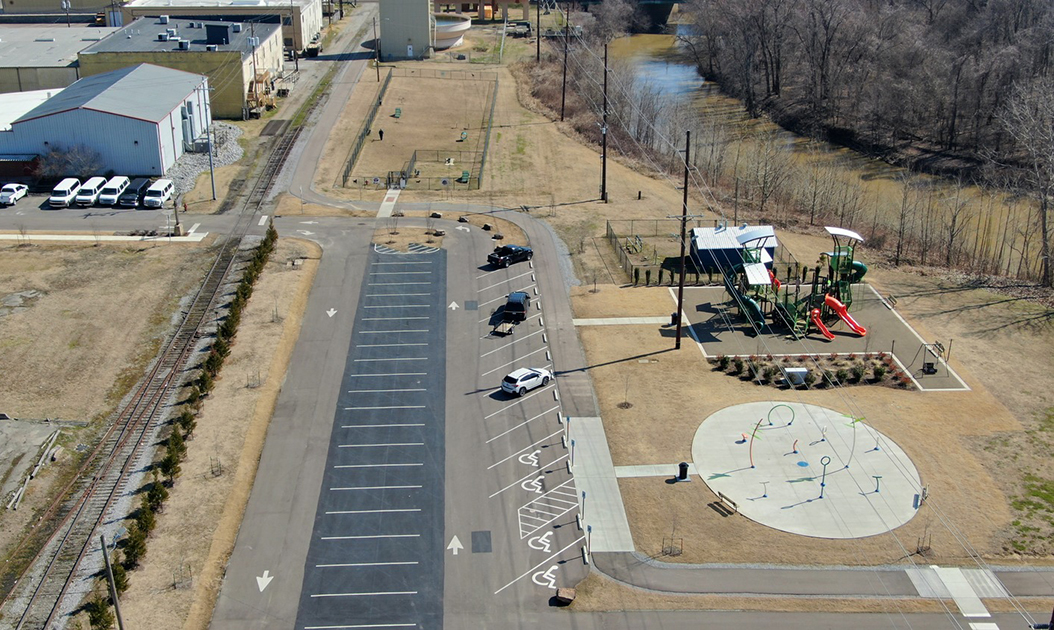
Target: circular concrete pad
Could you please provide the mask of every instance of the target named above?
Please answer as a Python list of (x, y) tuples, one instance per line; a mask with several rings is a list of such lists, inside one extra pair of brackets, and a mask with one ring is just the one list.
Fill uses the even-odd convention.
[[(801, 403), (759, 402), (730, 406), (711, 415), (700, 426), (694, 438), (692, 453), (696, 470), (712, 490), (735, 502), (741, 515), (766, 526), (796, 534), (824, 538), (858, 538), (884, 533), (909, 521), (916, 514), (921, 482), (914, 464), (896, 444), (864, 422), (830, 409)], [(822, 500), (823, 458), (829, 457)], [(750, 463), (751, 441), (754, 467)]]

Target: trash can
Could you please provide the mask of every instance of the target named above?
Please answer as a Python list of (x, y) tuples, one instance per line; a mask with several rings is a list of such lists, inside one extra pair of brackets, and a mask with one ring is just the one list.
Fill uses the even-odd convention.
[(677, 478), (680, 482), (688, 479), (688, 473), (689, 465), (685, 462), (681, 462), (679, 465), (679, 470)]
[(673, 326), (677, 326), (679, 322), (680, 316), (679, 318), (679, 313), (675, 312), (671, 314), (671, 321), (670, 325)]

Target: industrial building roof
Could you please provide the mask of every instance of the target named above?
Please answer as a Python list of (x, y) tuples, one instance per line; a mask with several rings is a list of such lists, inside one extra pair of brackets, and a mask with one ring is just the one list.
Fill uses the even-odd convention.
[[(241, 32), (235, 32), (233, 25), (238, 23), (231, 22), (194, 20), (172, 17), (165, 24), (156, 18), (140, 18), (120, 29), (114, 36), (94, 44), (83, 51), (83, 54), (126, 52), (161, 52), (170, 51), (176, 54), (189, 51), (202, 52), (206, 51), (208, 25), (228, 25), (229, 44), (217, 46), (219, 52), (241, 51), (243, 59), (252, 53), (252, 48), (248, 42), (250, 36), (265, 40), (281, 29), (281, 25), (276, 23), (265, 23), (241, 24)], [(180, 39), (189, 41), (189, 48), (181, 50), (178, 42), (173, 37), (163, 41), (158, 38), (160, 34), (167, 33), (169, 29), (174, 29)]]
[(17, 119), (16, 123), (75, 109), (89, 109), (157, 123), (170, 113), (195, 89), (201, 86), (204, 76), (149, 64), (138, 65), (80, 79), (54, 96)]
[(60, 89), (6, 93), (0, 94), (0, 131), (9, 131), (13, 122), (61, 91)]
[(158, 8), (158, 12), (163, 14), (164, 8), (168, 7), (181, 9), (202, 7), (211, 8), (219, 7), (251, 10), (255, 8), (264, 8), (268, 7), (285, 9), (291, 5), (302, 6), (307, 6), (319, 0), (133, 0), (123, 6), (131, 8), (143, 7)]
[(38, 67), (67, 67), (75, 64), (79, 52), (101, 40), (119, 29), (110, 27), (72, 28), (53, 26), (42, 27), (4, 26), (0, 28), (0, 67), (9, 68)]

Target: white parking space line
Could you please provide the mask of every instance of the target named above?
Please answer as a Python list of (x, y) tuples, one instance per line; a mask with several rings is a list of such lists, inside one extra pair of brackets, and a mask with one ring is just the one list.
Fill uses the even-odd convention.
[(553, 461), (540, 467), (540, 469), (533, 470), (523, 477), (490, 495), (488, 498), (493, 498), (507, 490), (518, 485), (532, 477), (540, 475), (540, 471), (553, 465), (565, 459), (569, 459), (569, 454), (566, 454)]
[(432, 274), (432, 271), (399, 271), (395, 272), (370, 272), (370, 275), (425, 275)]
[(431, 293), (388, 293), (384, 294), (368, 294), (364, 297), (370, 298), (389, 297), (416, 297), (431, 296)]
[(501, 369), (514, 364), (525, 359), (530, 356), (546, 350), (546, 347), (540, 348), (514, 360), (501, 365), (493, 369), (488, 371), (481, 374), (481, 376), (486, 376)]
[(381, 347), (401, 347), (426, 346), (430, 345), (426, 342), (422, 342), (420, 343), (407, 343), (385, 344), (359, 344), (356, 346), (362, 348)]
[(381, 358), (359, 359), (355, 359), (354, 362), (369, 362), (392, 361), (423, 361), (427, 360), (427, 357), (406, 357), (402, 358)]
[(585, 536), (581, 536), (581, 537), (536, 565), (498, 590), (494, 594), (496, 595), (523, 578), (555, 558), (568, 549), (580, 543), (585, 540)]
[(423, 446), (423, 441), (418, 443), (386, 443), (364, 444), (343, 444), (337, 446), (340, 448), (356, 448), (379, 447), (408, 446)]
[(363, 308), (370, 309), (377, 309), (400, 308), (426, 308), (431, 305), (425, 304), (411, 304), (409, 305), (376, 305), (366, 306)]
[(522, 341), (526, 339), (542, 333), (544, 330), (540, 330), (518, 338), (512, 341), (480, 355), (481, 359), (485, 357), (510, 347), (519, 341)]
[(200, 228), (200, 223), (196, 223), (191, 226), (187, 233), (189, 235), (194, 233), (199, 226)]
[(548, 390), (553, 387), (552, 383), (551, 385), (540, 388), (533, 393), (523, 397), (520, 397), (516, 402), (512, 403), (497, 411), (485, 416), (485, 420), (504, 412), (510, 408), (519, 404), (544, 391)]
[(513, 431), (526, 425), (534, 420), (554, 411), (559, 409), (558, 405), (524, 422), (514, 426), (502, 433), (493, 437), (485, 442), (488, 444), (504, 436)]
[(433, 263), (428, 260), (424, 260), (420, 261), (406, 261), (376, 262), (370, 263), (373, 265), (418, 265), (423, 264), (430, 265)]
[(311, 594), (311, 598), (332, 597), (343, 597), (366, 596), (404, 595), (416, 595), (418, 591), (390, 591), (388, 592), (370, 592), (346, 593)]
[(488, 467), (488, 470), (492, 469), (508, 460), (541, 443), (556, 436), (564, 433), (564, 429), (560, 429), (552, 434), (541, 439), (534, 443), (515, 452), (511, 455), (495, 463)]
[(357, 331), (361, 334), (388, 334), (411, 333), (427, 333), (431, 331), (428, 329), (415, 329), (411, 330), (391, 330), (369, 331)]
[(431, 285), (431, 282), (372, 282), (367, 284), (371, 286), (394, 286), (417, 285)]
[(395, 624), (369, 624), (347, 625), (308, 626), (305, 626), (304, 630), (348, 630), (371, 629), (394, 628), (418, 628), (418, 623), (397, 623)]
[(403, 489), (419, 489), (423, 487), (420, 485), (394, 485), (390, 486), (374, 486), (352, 487), (332, 487), (328, 489), (331, 491), (340, 491), (363, 490)]
[(412, 427), (425, 426), (425, 423), (393, 423), (389, 424), (378, 424), (356, 425), (342, 425), (341, 428), (376, 428), (399, 427)]
[[(384, 463), (380, 464), (366, 464), (344, 465), (334, 465), (333, 469), (369, 468), (382, 467), (411, 467), (422, 466), (424, 463)], [(418, 510), (376, 510), (374, 511), (369, 511), (370, 513), (375, 512), (402, 511), (420, 511)]]
[(529, 271), (522, 274), (508, 278), (498, 283), (481, 288), (476, 293), (481, 293), (484, 291), (494, 288), (499, 287), (509, 282), (517, 279), (532, 274)]
[[(484, 302), (480, 302), (477, 306), (482, 307), (488, 304), (502, 300), (505, 300), (507, 296), (502, 296), (497, 298), (495, 298)], [(529, 286), (509, 292), (523, 291), (524, 292), (533, 287), (535, 285), (529, 285)]]
[(418, 561), (394, 561), (390, 562), (353, 563), (316, 564), (316, 568), (334, 568), (355, 567), (378, 566), (395, 566), (418, 565)]
[(340, 536), (325, 536), (319, 538), (322, 540), (347, 540), (370, 539), (406, 538), (416, 538), (420, 537), (420, 534), (382, 534), (378, 535), (362, 535)]
[(382, 373), (360, 374), (352, 374), (351, 377), (377, 377), (400, 376), (425, 376), (428, 374), (426, 373), (413, 372), (415, 373)]
[(502, 270), (500, 269), (494, 269), (494, 270), (486, 272), (476, 277), (475, 279), (478, 280), (494, 273), (495, 273)]
[[(383, 317), (363, 318), (363, 321), (390, 321), (419, 320), (426, 320), (431, 318), (427, 316), (412, 316), (410, 317)], [(386, 332), (393, 332), (391, 331), (383, 331)]]
[(425, 408), (425, 405), (406, 405), (404, 406), (365, 406), (345, 407), (344, 410), (376, 410), (399, 409), (421, 409)]
[[(541, 317), (540, 313), (527, 317), (521, 324), (525, 324), (530, 321), (537, 318)], [(494, 338), (492, 333), (489, 332), (485, 335), (478, 338), (482, 340)], [(487, 321), (491, 318), (488, 318), (479, 322), (482, 323)], [(541, 322), (541, 319), (538, 320)]]
[(348, 393), (375, 393), (390, 392), (413, 391), (426, 391), (426, 388), (402, 388), (398, 389), (378, 389), (356, 390), (348, 390)]
[(258, 223), (258, 226), (262, 226), (266, 224), (268, 216), (269, 215), (261, 215), (261, 217)]

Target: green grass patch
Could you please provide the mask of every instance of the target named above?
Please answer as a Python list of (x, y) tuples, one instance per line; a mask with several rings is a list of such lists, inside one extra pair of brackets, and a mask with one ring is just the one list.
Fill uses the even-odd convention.
[(331, 84), (337, 65), (334, 65), (332, 69), (324, 76), (310, 96), (299, 109), (291, 121), (290, 126), (295, 128), (303, 125), (307, 117), (314, 107)]
[(518, 134), (516, 140), (516, 146), (515, 153), (519, 155), (525, 155), (528, 144), (528, 142), (525, 136), (521, 134)]

